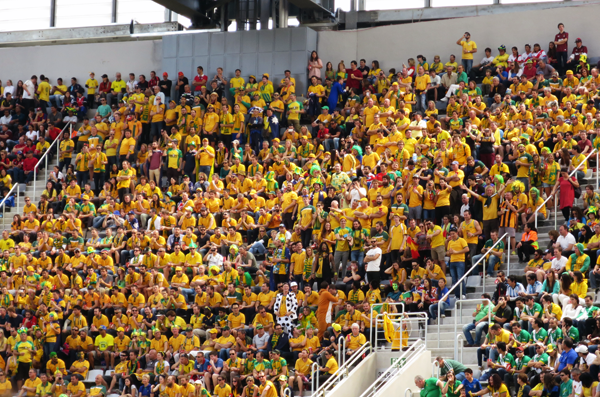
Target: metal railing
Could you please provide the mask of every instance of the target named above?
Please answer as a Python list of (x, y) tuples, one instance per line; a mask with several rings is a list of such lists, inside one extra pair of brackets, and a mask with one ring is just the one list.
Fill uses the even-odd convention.
[[(388, 305), (388, 307), (395, 306), (401, 306), (402, 310), (400, 311), (395, 311), (398, 313), (405, 313), (405, 306), (403, 302), (381, 302), (383, 303), (371, 304), (370, 311), (370, 315), (371, 323), (369, 328), (370, 332), (370, 341), (374, 341), (377, 336), (377, 324), (376, 315), (374, 318), (373, 313), (377, 311), (373, 309), (376, 306), (380, 306), (383, 308), (384, 305)], [(377, 345), (375, 342), (373, 345), (375, 349), (377, 349)], [(376, 312), (378, 313), (378, 315), (383, 313)]]
[[(537, 231), (538, 223), (538, 213), (541, 208), (545, 207), (546, 203), (555, 195), (551, 194), (550, 194), (542, 204), (536, 208), (536, 210), (534, 213), (534, 220), (536, 229)], [(556, 212), (555, 215), (556, 217)]]
[[(445, 301), (458, 286), (460, 289), (460, 295), (462, 298), (463, 292), (463, 282), (470, 274), (475, 269), (477, 269), (479, 264), (484, 260), (487, 254), (481, 257), (477, 262), (473, 264), (469, 270), (457, 281), (453, 281), (454, 286), (437, 302)], [(504, 240), (508, 233), (506, 233), (498, 239), (489, 249), (490, 250), (494, 249), (498, 244)], [(437, 338), (438, 342), (437, 344), (437, 348), (440, 348), (440, 331), (441, 321), (438, 321), (437, 334)], [(438, 304), (438, 319), (442, 318), (441, 317), (441, 306), (442, 305)], [(455, 308), (457, 307), (456, 303), (460, 301), (458, 298), (455, 302)], [(486, 268), (483, 272), (485, 273)]]
[(323, 396), (345, 378), (349, 376), (350, 370), (351, 367), (357, 365), (363, 358), (363, 356), (369, 355), (373, 351), (370, 343), (366, 342), (365, 344), (359, 347), (347, 361), (345, 359), (343, 365), (338, 362), (339, 366), (338, 370), (320, 386), (318, 384), (318, 365), (315, 373), (314, 363), (311, 372), (311, 381), (314, 385), (314, 379), (317, 378), (317, 388), (313, 389), (312, 396)]
[[(458, 333), (458, 320), (460, 317), (462, 322), (463, 308), (463, 304), (472, 302), (476, 301), (477, 302), (483, 302), (481, 298), (477, 299), (471, 299), (457, 300), (455, 303), (455, 311), (454, 316), (455, 320), (454, 325), (454, 335), (463, 335)], [(491, 324), (492, 312), (492, 308), (489, 308), (488, 313), (488, 324)], [(458, 353), (458, 349), (455, 344), (455, 352), (454, 354), (455, 360)], [(488, 306), (492, 303), (486, 299)], [(439, 346), (439, 335), (438, 337), (438, 348)]]
[(512, 253), (511, 248), (511, 236), (507, 236), (506, 248), (507, 256), (506, 254), (507, 262), (507, 267), (506, 276), (510, 276), (510, 257)]
[(16, 192), (15, 204), (14, 208), (18, 208), (19, 207), (20, 197), (19, 199), (20, 194), (20, 190), (19, 183), (15, 182), (12, 187), (4, 198), (0, 203), (0, 205), (2, 208), (2, 216), (3, 220), (5, 218), (5, 214), (6, 202), (8, 200), (12, 193)]
[[(400, 337), (398, 347), (403, 348), (403, 328), (405, 323), (412, 324), (416, 319), (418, 329), (420, 330), (419, 325), (423, 324), (424, 336), (422, 339), (420, 335), (413, 340), (424, 339), (427, 343), (427, 334), (426, 330), (428, 318), (428, 313), (424, 312), (416, 312), (408, 313), (404, 313), (388, 313), (389, 320), (399, 319), (400, 326), (399, 331)], [(375, 318), (376, 327), (380, 324), (384, 324), (384, 314), (380, 313)], [(379, 333), (375, 332), (374, 347), (378, 351), (379, 339)], [(411, 340), (410, 335), (411, 328), (407, 342)], [(383, 346), (379, 346), (379, 349), (384, 349)]]
[(60, 142), (67, 127), (69, 128), (69, 135), (71, 138), (72, 130), (72, 124), (70, 123), (61, 130), (61, 131), (57, 137), (39, 160), (34, 168), (33, 187), (33, 195), (32, 200), (36, 199), (36, 189), (37, 175), (39, 167), (43, 160), (45, 160), (44, 173), (44, 178), (46, 182), (48, 178), (48, 156), (51, 152), (56, 144), (56, 155), (58, 160), (60, 153)]
[[(413, 393), (412, 389), (408, 388), (406, 389), (405, 390), (404, 397), (412, 396), (413, 394)], [(409, 392), (411, 393), (408, 393)]]
[(437, 361), (435, 359), (432, 364), (432, 377), (440, 378), (440, 369)]
[(360, 395), (360, 397), (367, 397), (374, 396), (386, 383), (386, 382), (403, 373), (403, 368), (406, 368), (412, 364), (419, 354), (423, 352), (427, 349), (426, 344), (423, 340), (419, 339), (398, 357), (398, 358), (387, 370), (383, 372), (371, 386)]
[(458, 361), (458, 354), (460, 350), (460, 361), (458, 362), (464, 363), (463, 356), (464, 347), (462, 342), (466, 339), (465, 338), (462, 334), (457, 334), (456, 337), (455, 344), (455, 348), (454, 359)]
[(342, 366), (343, 365), (343, 361), (345, 361), (346, 342), (346, 338), (342, 335), (338, 338), (338, 342), (337, 357), (338, 366)]

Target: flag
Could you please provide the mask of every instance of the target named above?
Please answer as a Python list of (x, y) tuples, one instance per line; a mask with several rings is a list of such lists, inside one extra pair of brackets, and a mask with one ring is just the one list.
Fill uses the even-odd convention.
[(418, 246), (413, 239), (409, 236), (407, 236), (407, 247), (410, 249), (412, 258), (413, 259), (419, 258), (420, 256), (418, 249)]
[(383, 325), (384, 331), (384, 335), (386, 339), (389, 343), (392, 343), (393, 338), (395, 334), (395, 331), (394, 326), (391, 320), (387, 314), (385, 314), (383, 318), (384, 322)]

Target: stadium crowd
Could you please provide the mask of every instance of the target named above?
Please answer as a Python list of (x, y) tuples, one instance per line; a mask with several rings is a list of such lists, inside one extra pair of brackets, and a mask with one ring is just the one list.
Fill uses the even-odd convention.
[[(462, 62), (419, 55), (397, 70), (383, 71), (378, 62), (324, 63), (314, 51), (308, 62), (309, 88), (299, 93), (289, 70), (279, 82), (267, 75), (246, 77), (241, 70), (205, 74), (200, 65), (195, 76), (143, 75), (89, 77), (82, 86), (74, 77), (69, 86), (43, 75), (0, 87), (0, 186), (5, 197), (14, 183), (31, 183), (40, 159), (58, 138), (59, 156), (38, 203), (30, 196), (0, 240), (0, 392), (6, 395), (72, 397), (108, 395), (183, 397), (203, 395), (269, 397), (302, 391), (310, 384), (312, 362), (318, 362), (321, 384), (337, 370), (338, 337), (346, 338), (348, 356), (369, 340), (375, 317), (403, 302), (406, 312), (427, 312), (431, 323), (449, 307), (447, 273), (456, 282), (477, 260), (486, 257), (481, 271), (498, 278), (495, 296), (485, 295), (464, 332), (469, 346), (478, 346), (479, 365), (488, 357), (488, 368), (481, 377), (491, 383), (483, 390), (464, 364), (438, 358), (444, 379), (416, 379), (426, 395), (507, 395), (506, 383), (517, 386), (518, 396), (552, 395), (565, 384), (598, 376), (598, 364), (592, 363), (600, 329), (600, 314), (587, 290), (598, 288), (600, 227), (596, 219), (600, 198), (595, 185), (583, 185), (596, 157), (588, 154), (600, 148), (599, 69), (590, 65), (580, 38), (570, 52), (563, 24), (546, 52), (537, 44), (520, 49), (486, 48), (480, 63), (472, 65), (478, 49), (468, 32), (458, 40)], [(565, 219), (547, 247), (539, 247), (535, 219), (545, 220), (556, 199)], [(527, 266), (525, 279), (497, 271), (505, 255), (515, 251)], [(83, 382), (91, 369), (105, 370), (87, 391)], [(406, 347), (408, 330), (400, 330), (392, 348)], [(511, 248), (498, 238), (511, 235)], [(588, 385), (577, 395), (591, 396)], [(462, 299), (460, 288), (454, 288), (455, 299)], [(581, 196), (584, 206), (573, 206)]]

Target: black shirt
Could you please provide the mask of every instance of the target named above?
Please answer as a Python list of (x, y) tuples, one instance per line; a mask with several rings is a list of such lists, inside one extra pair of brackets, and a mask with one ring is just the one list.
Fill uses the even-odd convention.
[(179, 96), (183, 95), (184, 91), (184, 87), (189, 84), (189, 80), (185, 76), (181, 78), (181, 80), (183, 83), (183, 84), (179, 86)]
[(138, 82), (137, 86), (141, 89), (143, 93), (149, 86), (148, 80), (143, 82)]
[(170, 97), (171, 95), (172, 81), (170, 80), (161, 80), (158, 84), (160, 88), (160, 90), (165, 96), (166, 97)]

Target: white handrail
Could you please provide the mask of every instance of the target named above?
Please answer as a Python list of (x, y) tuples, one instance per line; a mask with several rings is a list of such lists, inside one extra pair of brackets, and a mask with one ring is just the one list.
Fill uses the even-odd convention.
[(311, 366), (311, 386), (313, 393), (317, 390), (319, 389), (319, 375), (318, 377), (319, 370), (319, 366), (317, 362), (313, 362)]
[[(456, 306), (455, 309), (454, 335), (463, 335), (458, 333), (458, 320), (459, 316), (462, 320), (462, 312), (463, 304), (476, 301), (477, 302), (482, 302), (481, 298), (477, 299), (472, 299), (458, 300), (455, 302)], [(488, 324), (491, 324), (492, 308), (489, 308), (488, 313)], [(457, 355), (457, 348), (455, 345), (455, 358)], [(492, 303), (486, 299), (488, 306)], [(439, 335), (438, 340), (439, 342)]]
[[(344, 361), (343, 365), (340, 364), (337, 371), (323, 383), (323, 385), (317, 387), (317, 389), (313, 389), (312, 397), (313, 396), (325, 395), (325, 392), (331, 387), (335, 385), (349, 375), (349, 368), (356, 364), (363, 356), (367, 351), (367, 355), (371, 354), (372, 350), (372, 346), (368, 341), (366, 343), (358, 348), (353, 354), (348, 361)], [(316, 374), (312, 374), (313, 378)], [(318, 373), (316, 375), (318, 378)]]
[(464, 362), (463, 358), (463, 354), (464, 348), (462, 341), (466, 340), (465, 339), (463, 335), (464, 334), (458, 334), (456, 335), (455, 348), (454, 359), (458, 361), (458, 355), (459, 349), (460, 351), (460, 360), (459, 362), (463, 363)]
[[(392, 319), (399, 316), (400, 322), (400, 342), (399, 346), (402, 348), (403, 337), (402, 332), (404, 322), (411, 322), (415, 320), (417, 321), (417, 327), (421, 320), (424, 324), (424, 328), (426, 329), (428, 318), (428, 313), (424, 312), (413, 312), (409, 313), (387, 313), (388, 317)], [(383, 320), (384, 314), (379, 314), (375, 317), (376, 325), (378, 325), (381, 318), (381, 324), (383, 324)], [(377, 350), (378, 343), (379, 339), (376, 333), (374, 348)], [(425, 332), (425, 344), (427, 341), (427, 332)], [(419, 336), (417, 340), (422, 338)], [(383, 350), (383, 346), (379, 348)]]
[(373, 395), (389, 380), (393, 377), (397, 376), (402, 373), (402, 368), (406, 368), (416, 357), (420, 353), (426, 350), (427, 347), (423, 340), (419, 339), (404, 352), (397, 359), (387, 370), (382, 373), (372, 385), (359, 396), (361, 397), (365, 397)]
[(67, 127), (69, 127), (70, 135), (71, 137), (72, 129), (72, 124), (68, 123), (62, 130), (46, 151), (43, 156), (39, 160), (34, 168), (33, 187), (33, 195), (32, 200), (36, 199), (35, 198), (36, 192), (36, 187), (37, 175), (38, 167), (45, 158), (45, 169), (44, 167), (45, 175), (45, 180), (47, 180), (48, 170), (48, 154), (51, 152), (54, 145), (57, 145), (57, 160), (59, 157), (60, 145), (56, 143), (61, 141), (63, 134)]
[(5, 216), (5, 207), (7, 199), (9, 198), (12, 193), (16, 190), (16, 200), (15, 198), (16, 203), (15, 208), (19, 207), (19, 201), (20, 190), (19, 183), (14, 183), (12, 187), (4, 198), (0, 203), (0, 205), (2, 208), (2, 217), (4, 220)]
[[(462, 281), (472, 272), (476, 269), (480, 262), (484, 260), (487, 254), (481, 257), (476, 263), (472, 265), (470, 269), (456, 282), (453, 280), (454, 285), (452, 287), (438, 302), (445, 301), (456, 287), (460, 286), (460, 296), (462, 297), (463, 293), (462, 288)], [(504, 240), (508, 233), (506, 233), (498, 239), (489, 249), (490, 250), (494, 249), (498, 244)], [(436, 347), (440, 348), (440, 331), (441, 321), (438, 320), (437, 332), (438, 346)], [(441, 317), (441, 304), (438, 304), (438, 319), (442, 318)], [(456, 303), (460, 300), (455, 300), (455, 306), (456, 308)]]
[[(370, 317), (371, 321), (375, 320), (373, 316), (374, 306), (383, 306), (385, 303), (389, 306), (402, 306), (402, 310), (398, 313), (404, 313), (405, 311), (405, 306), (403, 302), (383, 302), (381, 303), (371, 304), (370, 309)], [(373, 341), (377, 339), (377, 326), (376, 321), (374, 326), (371, 326), (373, 324), (370, 324), (370, 339), (369, 340)], [(373, 346), (376, 350), (378, 345), (374, 342)], [(375, 335), (373, 335), (373, 332), (375, 332)]]
[(338, 346), (337, 353), (338, 361), (337, 359), (338, 365), (338, 366), (342, 366), (343, 364), (342, 359), (343, 361), (343, 356), (345, 355), (346, 345), (346, 339), (342, 334), (338, 339)]
[(405, 390), (404, 397), (407, 397), (407, 392), (410, 392), (410, 396), (414, 395), (413, 394), (413, 393), (412, 389), (408, 388), (406, 389)]
[[(551, 194), (550, 194), (542, 204), (536, 208), (536, 210), (534, 213), (534, 219), (536, 230), (538, 226), (538, 221), (537, 216), (540, 209), (545, 206), (548, 201), (555, 195)], [(555, 215), (556, 217), (556, 214)]]

